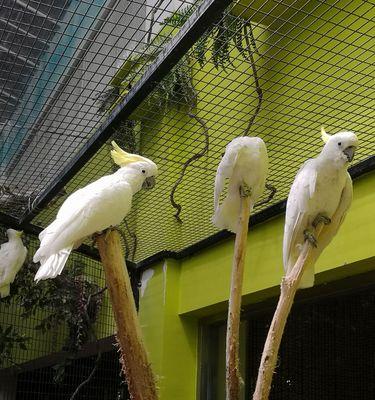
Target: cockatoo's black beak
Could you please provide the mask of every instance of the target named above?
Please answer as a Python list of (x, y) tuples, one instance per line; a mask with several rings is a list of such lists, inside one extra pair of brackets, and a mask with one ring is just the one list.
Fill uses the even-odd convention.
[(350, 146), (346, 148), (343, 152), (346, 156), (349, 162), (351, 162), (353, 160), (355, 153), (356, 148), (354, 146)]
[(152, 189), (155, 185), (156, 181), (155, 182), (155, 177), (151, 176), (151, 177), (146, 178), (142, 186), (142, 188), (148, 190)]

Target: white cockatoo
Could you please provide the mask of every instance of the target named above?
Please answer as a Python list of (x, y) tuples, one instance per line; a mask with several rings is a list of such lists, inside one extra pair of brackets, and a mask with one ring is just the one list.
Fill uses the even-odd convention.
[[(311, 241), (314, 247), (300, 284), (300, 288), (312, 287), (314, 283), (314, 264), (321, 253), (336, 234), (345, 217), (347, 211), (351, 204), (353, 191), (352, 186), (352, 181), (347, 169), (354, 156), (355, 151), (358, 145), (358, 138), (353, 132), (343, 131), (333, 135), (328, 135), (322, 127), (321, 136), (325, 144), (321, 152), (316, 158), (307, 160), (297, 174), (291, 188), (287, 202), (284, 235), (283, 251), (284, 267), (286, 274), (294, 267), (306, 239)], [(317, 240), (314, 235), (314, 229), (320, 221), (325, 223)]]
[(7, 229), (8, 242), (2, 244), (0, 248), (0, 297), (3, 298), (8, 296), (10, 291), (10, 285), (14, 280), (18, 272), (21, 268), (25, 261), (27, 253), (27, 250), (23, 243), (21, 237), (23, 232), (12, 229)]
[(78, 247), (86, 237), (110, 227), (120, 224), (131, 208), (132, 198), (141, 188), (150, 189), (154, 186), (158, 170), (156, 164), (147, 158), (138, 155), (126, 153), (116, 143), (112, 142), (114, 149), (110, 152), (114, 162), (121, 167), (115, 173), (103, 177), (71, 194), (64, 202), (59, 210), (55, 220), (39, 234), (40, 246), (34, 256), (34, 262), (40, 262), (41, 265), (35, 276), (35, 280), (54, 278), (61, 273), (72, 249)]
[[(215, 180), (214, 201), (214, 212), (213, 221), (214, 225), (221, 229), (227, 229), (235, 233), (237, 228), (240, 206), (242, 191), (247, 191), (250, 196), (250, 212), (264, 191), (268, 170), (268, 156), (266, 147), (264, 141), (257, 137), (241, 137), (233, 139), (227, 146), (226, 150), (218, 167)], [(227, 185), (227, 190), (225, 198), (221, 199), (226, 183)]]

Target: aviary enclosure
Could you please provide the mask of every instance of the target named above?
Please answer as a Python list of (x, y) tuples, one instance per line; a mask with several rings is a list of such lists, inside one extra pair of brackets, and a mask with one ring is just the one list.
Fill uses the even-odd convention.
[[(0, 106), (1, 146), (0, 209), (1, 243), (7, 242), (6, 229), (23, 230), (23, 242), (29, 253), (10, 287), (10, 294), (0, 299), (0, 399), (184, 399), (227, 400), (251, 398), (255, 389), (261, 354), (279, 292), (282, 273), (281, 225), (289, 190), (301, 165), (319, 154), (323, 145), (320, 136), (322, 125), (330, 135), (345, 130), (357, 133), (359, 144), (348, 172), (354, 181), (353, 219), (337, 248), (332, 242), (327, 266), (319, 266), (316, 287), (297, 291), (297, 304), (287, 324), (276, 365), (270, 399), (375, 399), (374, 370), (375, 287), (374, 220), (375, 70), (374, 1), (322, 0), (206, 0), (198, 1), (162, 0), (2, 0), (0, 7)], [(70, 194), (119, 168), (110, 158), (113, 140), (126, 152), (150, 158), (159, 167), (153, 191), (140, 191), (133, 196), (131, 209), (117, 228), (143, 333), (156, 390), (155, 397), (136, 395), (127, 386), (119, 353), (130, 353), (129, 348), (118, 348), (118, 332), (109, 295), (108, 275), (101, 264), (97, 238), (86, 238), (72, 253), (61, 275), (36, 283), (33, 278), (40, 265), (32, 260), (39, 245), (38, 234), (53, 222), (60, 207)], [(267, 146), (269, 169), (264, 191), (250, 213), (250, 228), (239, 336), (238, 394), (226, 390), (225, 332), (234, 234), (212, 224), (215, 174), (229, 142), (238, 137), (260, 137)]]

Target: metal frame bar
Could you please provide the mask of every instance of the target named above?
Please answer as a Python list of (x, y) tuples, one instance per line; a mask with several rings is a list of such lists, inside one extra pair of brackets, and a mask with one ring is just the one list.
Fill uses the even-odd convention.
[(12, 99), (17, 101), (18, 103), (19, 99), (17, 97), (2, 89), (0, 89), (0, 96), (3, 95), (3, 96), (12, 98)]
[(231, 0), (206, 0), (197, 9), (181, 29), (161, 53), (152, 65), (150, 65), (142, 77), (118, 106), (114, 110), (108, 118), (97, 130), (66, 167), (36, 200), (33, 209), (20, 220), (21, 224), (31, 221), (33, 218), (58, 192), (85, 164), (105, 142), (112, 134), (112, 126), (121, 120), (126, 119), (136, 109), (152, 90), (168, 73), (171, 69), (186, 53), (196, 41), (206, 30), (210, 26), (219, 20), (226, 7), (231, 4)]

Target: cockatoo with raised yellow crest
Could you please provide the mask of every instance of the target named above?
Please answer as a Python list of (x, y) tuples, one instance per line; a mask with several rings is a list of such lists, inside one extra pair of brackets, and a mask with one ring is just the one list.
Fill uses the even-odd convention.
[[(299, 287), (301, 288), (313, 287), (314, 283), (314, 264), (323, 250), (331, 241), (338, 231), (352, 202), (352, 181), (347, 169), (354, 156), (358, 143), (358, 138), (353, 132), (343, 131), (333, 135), (328, 135), (322, 127), (321, 136), (325, 144), (321, 152), (316, 158), (306, 161), (297, 174), (291, 188), (287, 202), (284, 235), (283, 251), (284, 267), (286, 274), (292, 270), (299, 256), (305, 240), (309, 240), (314, 246)], [(325, 224), (318, 238), (314, 237), (314, 229), (320, 221)]]
[[(214, 225), (221, 229), (227, 229), (236, 233), (239, 215), (242, 192), (245, 190), (250, 197), (250, 212), (264, 191), (268, 170), (268, 156), (266, 147), (264, 141), (258, 137), (240, 137), (234, 139), (227, 145), (226, 150), (218, 167), (215, 180), (214, 201), (214, 212), (213, 221)], [(224, 192), (227, 184), (226, 196)]]
[(123, 151), (116, 143), (112, 142), (113, 149), (111, 152), (112, 160), (121, 167), (114, 173), (103, 177), (71, 194), (64, 202), (59, 210), (55, 220), (39, 234), (40, 246), (34, 256), (34, 262), (40, 262), (41, 265), (35, 276), (35, 281), (55, 277), (61, 273), (72, 249), (78, 247), (85, 238), (95, 233), (120, 224), (131, 208), (133, 195), (143, 188), (150, 189), (154, 186), (158, 170), (155, 163), (144, 157)]
[(21, 237), (23, 232), (12, 229), (7, 229), (8, 242), (2, 244), (0, 248), (0, 297), (3, 298), (8, 296), (10, 292), (10, 285), (14, 280), (18, 272), (21, 268), (24, 263), (27, 254), (27, 250), (23, 243)]

